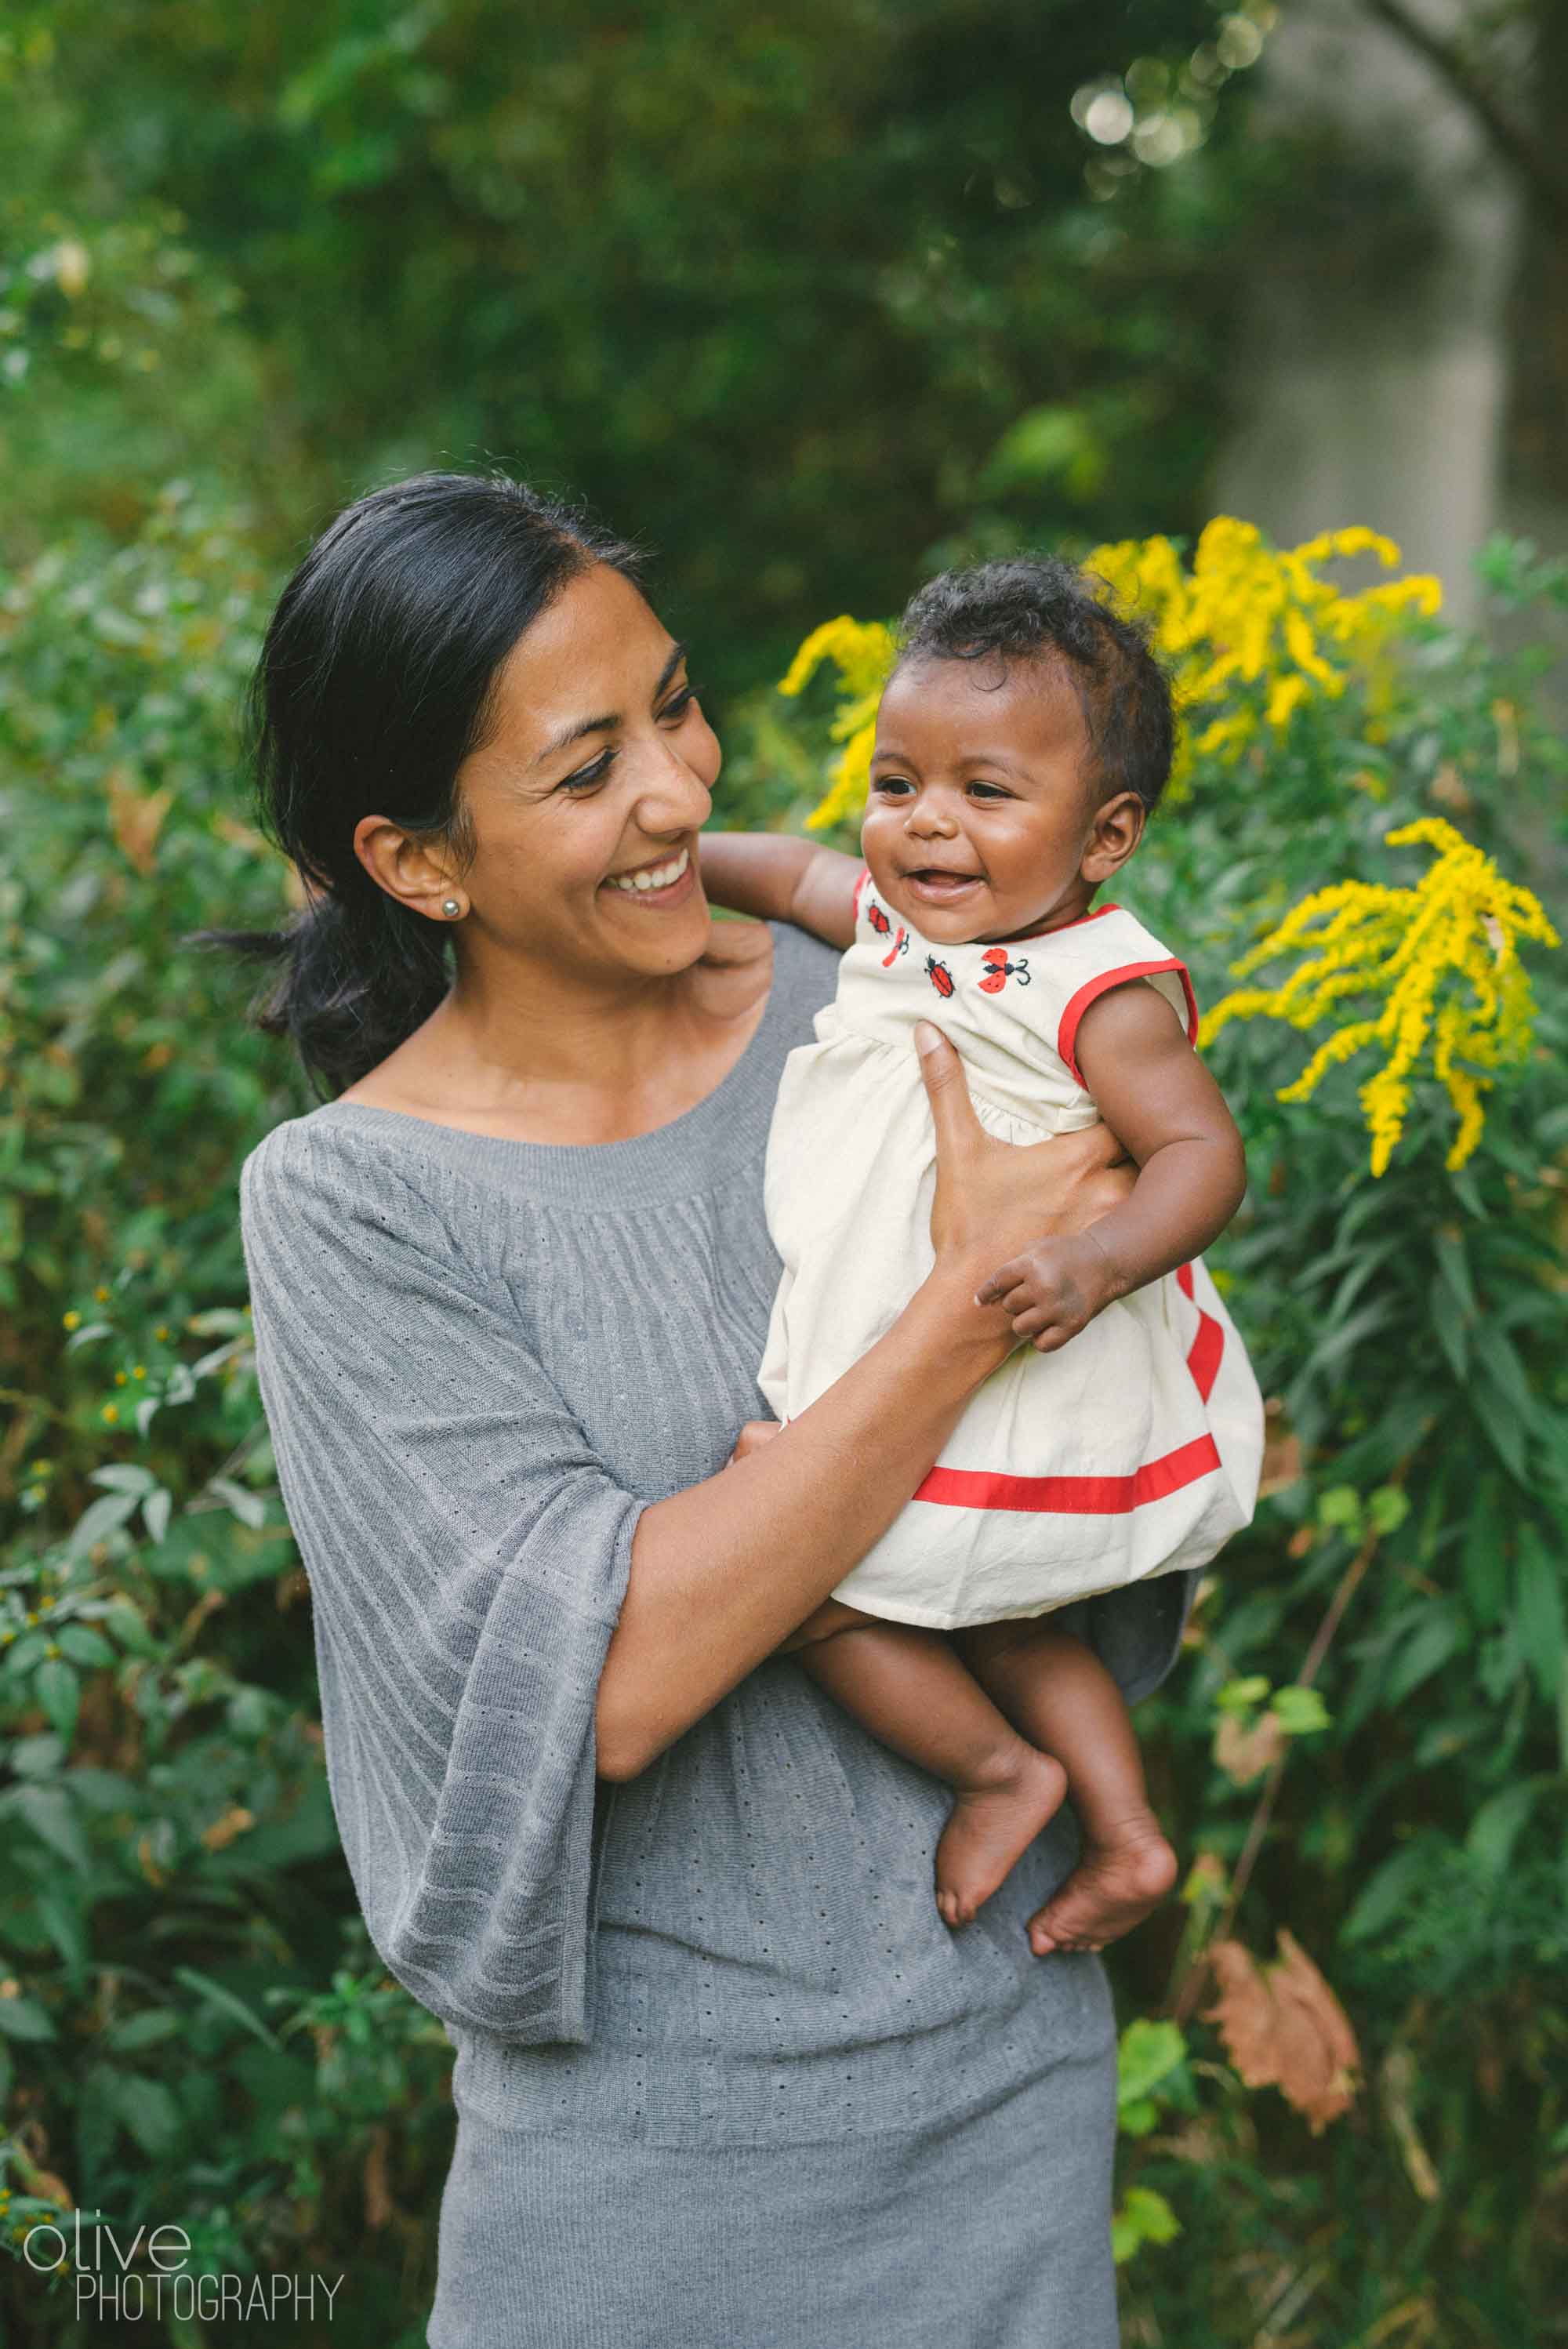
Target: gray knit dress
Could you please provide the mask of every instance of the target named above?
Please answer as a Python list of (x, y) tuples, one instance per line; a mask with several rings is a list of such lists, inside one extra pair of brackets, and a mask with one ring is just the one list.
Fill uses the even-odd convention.
[[(834, 989), (837, 956), (789, 926), (774, 926), (777, 962), (765, 1017), (735, 1069), (698, 1106), (652, 1133), (601, 1146), (545, 1146), (462, 1133), (371, 1105), (336, 1101), (280, 1125), (244, 1161), (240, 1187), (260, 1382), (284, 1500), (310, 1579), (329, 1789), (371, 1940), (390, 1973), (443, 2023), (455, 2049), (456, 2153), (442, 2199), (432, 2349), (1111, 2349), (1118, 2337), (1109, 2230), (1115, 2078), (1112, 2004), (1097, 1957), (1030, 1954), (1024, 1922), (1071, 1865), (1075, 1828), (1062, 1812), (971, 1926), (952, 1934), (935, 1911), (932, 1864), (950, 1792), (874, 1742), (786, 1657), (767, 1661), (632, 1783), (595, 1779), (594, 1697), (642, 1508), (721, 1469), (742, 1421), (765, 1414), (754, 1381), (779, 1267), (763, 1220), (763, 1150), (782, 1062)], [(1175, 1574), (1068, 1611), (1136, 1701), (1171, 1667), (1192, 1583)]]

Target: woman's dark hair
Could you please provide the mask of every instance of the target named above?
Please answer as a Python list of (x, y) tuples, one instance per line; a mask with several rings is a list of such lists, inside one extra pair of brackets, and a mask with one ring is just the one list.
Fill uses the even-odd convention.
[(1060, 661), (1075, 683), (1095, 761), (1093, 785), (1106, 792), (1130, 789), (1152, 812), (1170, 773), (1173, 748), (1172, 695), (1169, 678), (1150, 647), (1146, 626), (1114, 607), (1105, 585), (1057, 557), (1019, 557), (945, 572), (918, 591), (906, 606), (898, 629), (899, 660), (999, 658), (1004, 669), (1012, 659)]
[(279, 968), (251, 1015), (266, 1032), (290, 1036), (319, 1095), (340, 1092), (381, 1061), (432, 1011), (449, 986), (449, 940), (443, 926), (400, 904), (376, 883), (353, 851), (353, 832), (372, 812), (449, 848), (461, 867), (474, 854), (470, 821), (454, 785), (459, 767), (488, 740), (497, 675), (511, 647), (571, 579), (600, 561), (635, 579), (642, 552), (598, 526), (582, 511), (505, 477), (428, 472), (374, 491), (340, 513), (295, 569), (274, 609), (246, 702), (246, 730), (263, 832), (297, 867), (312, 902), (277, 932), (202, 930), (191, 942), (229, 947)]

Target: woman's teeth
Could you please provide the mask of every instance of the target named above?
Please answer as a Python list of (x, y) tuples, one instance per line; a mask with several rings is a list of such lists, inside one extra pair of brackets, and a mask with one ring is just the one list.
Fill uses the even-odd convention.
[(684, 848), (677, 857), (665, 864), (623, 875), (607, 875), (607, 885), (627, 892), (645, 892), (671, 885), (684, 874), (690, 862), (690, 851)]

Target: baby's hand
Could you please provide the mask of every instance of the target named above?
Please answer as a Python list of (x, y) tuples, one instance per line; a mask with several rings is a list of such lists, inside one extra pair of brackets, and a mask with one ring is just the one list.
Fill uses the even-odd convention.
[(977, 1304), (1000, 1303), (1010, 1318), (1015, 1332), (1043, 1353), (1058, 1350), (1121, 1292), (1109, 1256), (1088, 1234), (1045, 1238), (999, 1268), (975, 1295)]

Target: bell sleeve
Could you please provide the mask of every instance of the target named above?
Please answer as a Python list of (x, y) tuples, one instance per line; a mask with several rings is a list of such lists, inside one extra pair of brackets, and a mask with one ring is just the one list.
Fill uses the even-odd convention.
[(483, 2032), (519, 2045), (589, 2039), (597, 1683), (627, 1584), (633, 1537), (645, 1503), (614, 1480), (533, 1354), (515, 1303), (475, 1274), (438, 1215), (387, 1157), (302, 1118), (275, 1129), (243, 1163), (240, 1224), (251, 1284), (257, 1375), (284, 1504), (310, 1583), (328, 1787), (347, 1863), (373, 1944), (389, 1972), (454, 2033)]

